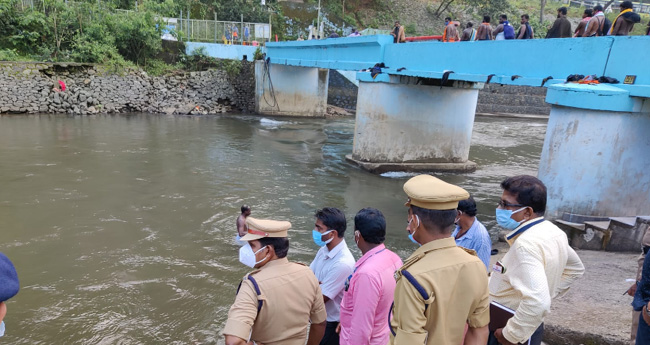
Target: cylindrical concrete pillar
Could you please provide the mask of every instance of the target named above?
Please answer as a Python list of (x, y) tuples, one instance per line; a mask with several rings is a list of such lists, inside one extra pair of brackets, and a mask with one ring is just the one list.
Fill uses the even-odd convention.
[(361, 81), (359, 87), (352, 159), (359, 163), (374, 166), (384, 166), (383, 170), (447, 170), (466, 171), (475, 169), (475, 164), (468, 161), (469, 152), (478, 94), (478, 89), (471, 83), (459, 83), (459, 87), (446, 87), (397, 83), (367, 82)]
[(549, 88), (547, 102), (553, 104), (541, 157), (538, 176), (548, 187), (547, 218), (560, 219), (565, 214), (592, 216), (625, 216), (650, 215), (650, 105), (648, 100), (629, 96), (626, 91), (609, 86), (555, 85)]

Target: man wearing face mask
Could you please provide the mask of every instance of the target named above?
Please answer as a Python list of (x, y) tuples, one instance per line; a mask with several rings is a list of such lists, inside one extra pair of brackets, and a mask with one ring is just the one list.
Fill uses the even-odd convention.
[(353, 273), (355, 261), (348, 247), (344, 238), (346, 227), (346, 219), (344, 213), (337, 208), (327, 207), (315, 212), (315, 228), (312, 232), (313, 240), (320, 248), (310, 266), (321, 285), (322, 295), (327, 313), (327, 327), (320, 345), (339, 345), (339, 335), (336, 331), (340, 318), (340, 305), (343, 297), (346, 279)]
[(468, 199), (460, 201), (458, 205), (458, 215), (455, 222), (456, 226), (451, 236), (455, 239), (457, 245), (464, 248), (474, 250), (485, 266), (487, 271), (490, 261), (491, 249), (492, 245), (490, 236), (483, 224), (476, 218), (477, 212), (477, 206), (475, 201), (471, 195)]
[(565, 293), (570, 287), (584, 272), (584, 266), (576, 253), (569, 245), (566, 234), (551, 222), (544, 219), (547, 196), (546, 186), (538, 179), (527, 174), (508, 178), (501, 183), (503, 194), (496, 210), (496, 216), (498, 225), (512, 231), (505, 237), (510, 248), (503, 258), (493, 266), (489, 283), (490, 295), (493, 301), (515, 310), (515, 315), (509, 319), (505, 327), (497, 329), (490, 337), (503, 345), (517, 344), (531, 339), (530, 345), (541, 345), (544, 327), (543, 322), (546, 315), (550, 310), (552, 299)]
[(408, 214), (406, 231), (410, 240), (420, 246), (404, 263), (402, 267), (395, 273), (396, 284), (392, 319), (389, 323), (391, 334), (390, 345), (403, 345), (424, 344), (429, 345), (452, 344), (462, 344), (467, 324), (468, 328), (464, 340), (464, 344), (485, 345), (488, 338), (489, 308), (488, 278), (483, 264), (473, 251), (457, 247), (451, 234), (457, 214), (458, 201), (469, 198), (469, 193), (460, 187), (449, 184), (429, 175), (420, 175), (412, 178), (404, 184), (404, 190), (409, 198), (407, 202)]
[(386, 221), (381, 211), (373, 208), (364, 208), (358, 212), (354, 219), (355, 233), (355, 241), (363, 256), (356, 262), (353, 274), (348, 277), (340, 310), (341, 319), (340, 330), (340, 345), (385, 345), (389, 340), (389, 333), (386, 323), (392, 301), (395, 287), (394, 272), (402, 266), (402, 261), (396, 254), (386, 248), (384, 244), (386, 232)]
[[(318, 281), (312, 272), (306, 266), (288, 261), (286, 257), (289, 249), (288, 231), (292, 224), (285, 221), (263, 220), (247, 217), (247, 234), (240, 240), (248, 242), (239, 250), (239, 262), (255, 270), (244, 277), (238, 289), (236, 299), (230, 309), (224, 331), (226, 345), (245, 345), (252, 341), (267, 345), (304, 345), (306, 340), (308, 345), (317, 345), (324, 334), (326, 313)], [(307, 328), (310, 329), (307, 341)]]

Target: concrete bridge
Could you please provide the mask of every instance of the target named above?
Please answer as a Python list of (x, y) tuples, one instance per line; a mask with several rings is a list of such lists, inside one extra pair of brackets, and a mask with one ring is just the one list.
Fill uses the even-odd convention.
[[(374, 77), (367, 70), (356, 73), (359, 83), (353, 152), (349, 160), (372, 172), (403, 170), (414, 171), (471, 171), (476, 167), (468, 158), (478, 92), (488, 82), (497, 84), (548, 87), (546, 100), (552, 107), (538, 173), (549, 189), (548, 217), (557, 219), (567, 215), (612, 216), (631, 216), (650, 213), (650, 69), (645, 52), (650, 51), (650, 37), (611, 37), (534, 40), (486, 41), (452, 43), (428, 42), (393, 44), (391, 36), (369, 36), (295, 42), (269, 43), (266, 48), (268, 62), (257, 64), (256, 108), (261, 114), (278, 115), (323, 116), (326, 110), (328, 69), (359, 71), (383, 62), (386, 67)], [(618, 84), (584, 85), (564, 82), (570, 74), (606, 76), (618, 79)]]

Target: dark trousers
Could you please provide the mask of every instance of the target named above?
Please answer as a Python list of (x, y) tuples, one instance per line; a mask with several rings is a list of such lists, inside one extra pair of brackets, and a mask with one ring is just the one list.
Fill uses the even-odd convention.
[[(640, 316), (638, 330), (637, 328), (636, 343), (637, 345), (648, 344), (650, 344), (650, 325), (647, 324), (643, 318), (643, 317), (642, 313)], [(643, 314), (646, 311), (642, 311)]]
[(320, 345), (339, 345), (339, 334), (336, 333), (336, 329), (339, 323), (340, 322), (331, 322), (327, 321), (326, 327), (324, 335), (320, 343)]
[[(544, 329), (544, 325), (543, 322), (533, 334), (531, 337), (530, 345), (541, 345)], [(490, 332), (487, 345), (497, 345), (499, 344), (497, 340), (494, 336), (493, 332)]]

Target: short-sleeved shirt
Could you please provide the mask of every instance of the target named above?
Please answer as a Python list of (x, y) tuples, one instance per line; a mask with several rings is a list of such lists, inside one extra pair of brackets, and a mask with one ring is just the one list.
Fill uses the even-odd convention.
[(339, 244), (330, 251), (326, 246), (321, 247), (310, 265), (310, 267), (321, 285), (322, 294), (330, 299), (325, 304), (328, 322), (338, 322), (340, 319), (340, 306), (343, 296), (345, 283), (349, 275), (353, 273), (355, 260), (348, 247), (344, 238)]
[(492, 243), (489, 234), (483, 224), (478, 221), (478, 219), (475, 219), (473, 224), (463, 236), (457, 239), (455, 238), (460, 230), (460, 226), (456, 226), (456, 228), (452, 234), (452, 238), (454, 238), (458, 246), (468, 249), (474, 250), (479, 258), (485, 265), (487, 270), (489, 271), (490, 260)]
[[(314, 323), (321, 323), (325, 321), (326, 315), (321, 291), (317, 279), (307, 266), (290, 262), (285, 258), (270, 261), (260, 269), (249, 274), (256, 280), (262, 295), (258, 296), (250, 279), (244, 279), (233, 304), (230, 309), (223, 334), (236, 336), (248, 341), (249, 335), (251, 340), (265, 344), (286, 345), (304, 345), (307, 339), (308, 329), (310, 320)], [(262, 299), (263, 303), (258, 316), (258, 299)]]
[(387, 320), (393, 298), (396, 283), (393, 274), (402, 266), (402, 262), (398, 255), (387, 249), (384, 244), (380, 244), (363, 255), (356, 263), (354, 272), (350, 279), (349, 286), (343, 297), (340, 310), (341, 327), (340, 336), (340, 345), (385, 345), (389, 339), (389, 330), (387, 326)]
[[(425, 344), (429, 345), (452, 344), (462, 344), (466, 324), (473, 328), (481, 328), (489, 324), (489, 303), (488, 280), (484, 265), (479, 258), (456, 246), (453, 238), (449, 237), (427, 243), (419, 248), (407, 259), (397, 275), (397, 283), (394, 296), (395, 299), (391, 327), (396, 334), (391, 336), (389, 345), (400, 345)], [(414, 286), (404, 275), (404, 270), (408, 271), (427, 293), (428, 299), (424, 299)]]

